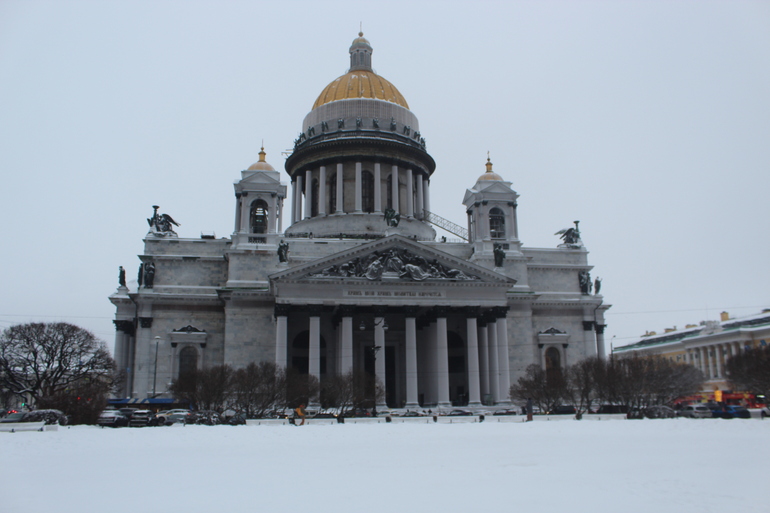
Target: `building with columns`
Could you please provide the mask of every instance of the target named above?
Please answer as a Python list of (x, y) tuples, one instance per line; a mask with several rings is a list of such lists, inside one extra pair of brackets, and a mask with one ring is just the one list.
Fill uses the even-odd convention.
[[(116, 307), (115, 357), (126, 376), (119, 396), (136, 399), (166, 397), (167, 385), (186, 369), (225, 364), (240, 368), (252, 362), (271, 361), (320, 378), (360, 370), (374, 374), (386, 387), (382, 406), (397, 407), (509, 404), (509, 388), (529, 365), (564, 366), (591, 355), (604, 355), (604, 313), (608, 307), (592, 288), (586, 251), (576, 225), (550, 248), (526, 248), (518, 238), (517, 191), (494, 170), (491, 159), (459, 200), (467, 215), (467, 226), (457, 226), (431, 211), (430, 182), (443, 179), (421, 133), (418, 120), (397, 88), (372, 70), (372, 46), (360, 33), (350, 46), (350, 71), (333, 81), (318, 95), (284, 164), (286, 183), (260, 150), (258, 161), (243, 172), (234, 187), (235, 225), (230, 238), (180, 238), (167, 218), (154, 213), (144, 245), (138, 282), (120, 286), (110, 299)], [(436, 226), (454, 235), (437, 239)], [(284, 206), (289, 188), (291, 203)]]
[(703, 372), (705, 380), (703, 392), (712, 392), (718, 390), (728, 390), (732, 388), (726, 378), (725, 365), (729, 358), (746, 350), (766, 345), (770, 339), (770, 310), (765, 310), (758, 314), (740, 318), (731, 318), (727, 312), (721, 312), (720, 320), (703, 321), (697, 325), (688, 325), (683, 329), (667, 329), (663, 334), (648, 333), (639, 340), (630, 344), (612, 349), (612, 354), (620, 357), (633, 354), (662, 356), (676, 362), (691, 364)]

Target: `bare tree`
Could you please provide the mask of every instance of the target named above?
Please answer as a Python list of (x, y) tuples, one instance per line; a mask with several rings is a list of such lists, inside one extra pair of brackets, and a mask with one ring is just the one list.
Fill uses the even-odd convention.
[(541, 411), (546, 412), (554, 410), (557, 406), (561, 404), (566, 391), (566, 383), (563, 373), (560, 369), (550, 369), (547, 371), (543, 370), (538, 364), (533, 364), (527, 367), (525, 376), (519, 378), (516, 384), (512, 385), (510, 391), (510, 396), (515, 399), (524, 400), (531, 398)]
[(284, 398), (284, 406), (290, 408), (295, 408), (302, 404), (306, 405), (319, 396), (320, 388), (320, 384), (318, 378), (309, 374), (303, 374), (293, 368), (288, 368), (286, 374), (286, 394)]
[(726, 363), (726, 367), (727, 377), (733, 385), (735, 389), (747, 391), (766, 395), (770, 394), (770, 346), (749, 349), (730, 358)]
[(595, 368), (595, 379), (597, 383), (597, 395), (605, 402), (622, 405), (629, 409), (637, 409), (642, 410), (650, 406), (662, 404), (668, 405), (673, 403), (677, 398), (693, 394), (702, 388), (703, 376), (701, 372), (688, 364), (676, 363), (659, 356), (645, 356), (633, 355), (628, 357), (614, 358)]
[(327, 408), (337, 408), (339, 415), (343, 416), (352, 409), (372, 407), (384, 397), (384, 392), (381, 382), (373, 375), (360, 371), (351, 371), (347, 374), (327, 377), (323, 382), (321, 388), (321, 404)]
[(221, 365), (200, 370), (194, 369), (182, 374), (173, 382), (169, 389), (177, 400), (189, 403), (194, 409), (203, 410), (213, 410), (221, 413), (230, 406), (232, 394), (233, 369), (228, 365)]
[(57, 409), (67, 413), (70, 424), (96, 424), (99, 416), (107, 405), (107, 398), (111, 388), (108, 382), (97, 380), (93, 381), (89, 380), (70, 385), (67, 389), (58, 391), (52, 395), (43, 397), (37, 402), (36, 407), (42, 409)]
[(23, 399), (29, 398), (36, 403), (42, 398), (57, 395), (86, 383), (106, 383), (108, 388), (113, 386), (115, 363), (106, 347), (105, 343), (86, 330), (68, 323), (32, 323), (9, 327), (0, 336), (0, 385), (5, 390)]
[(597, 367), (602, 365), (602, 360), (597, 357), (591, 357), (586, 359), (582, 360), (566, 369), (567, 381), (563, 398), (567, 402), (575, 406), (577, 418), (581, 418), (584, 413), (590, 410), (592, 403), (596, 400), (597, 394), (597, 384), (595, 378), (597, 371)]
[(236, 370), (233, 376), (233, 382), (232, 392), (233, 396), (232, 403), (234, 408), (244, 413), (247, 418), (261, 418), (270, 410), (276, 407), (282, 400), (286, 392), (286, 371), (273, 362), (260, 362), (259, 364), (252, 362), (247, 367)]

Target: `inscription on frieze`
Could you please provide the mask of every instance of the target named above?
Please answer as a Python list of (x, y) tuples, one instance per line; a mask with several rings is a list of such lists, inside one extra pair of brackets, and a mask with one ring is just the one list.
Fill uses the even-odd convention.
[(357, 297), (361, 298), (365, 297), (370, 298), (384, 297), (403, 298), (441, 298), (446, 297), (444, 291), (383, 291), (361, 290), (343, 290), (343, 296), (348, 297)]

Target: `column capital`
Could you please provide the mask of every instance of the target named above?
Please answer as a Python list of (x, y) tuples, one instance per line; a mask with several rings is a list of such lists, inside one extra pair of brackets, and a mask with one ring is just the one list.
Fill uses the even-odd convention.
[(450, 312), (450, 307), (446, 306), (435, 306), (432, 310), (433, 314), (437, 318), (447, 318)]
[(503, 318), (507, 317), (507, 312), (509, 311), (509, 307), (507, 306), (502, 306), (500, 307), (493, 307), (491, 310), (492, 316), (493, 314), (495, 318)]
[(133, 335), (135, 332), (135, 326), (133, 320), (113, 320), (114, 326), (115, 324), (116, 331), (120, 331), (128, 335)]
[(606, 324), (600, 324), (596, 323), (594, 327), (597, 334), (603, 334), (606, 327)]
[(311, 317), (316, 317), (320, 316), (323, 312), (324, 310), (324, 306), (322, 305), (309, 305), (308, 304), (307, 309)]
[(479, 318), (481, 315), (480, 311), (480, 307), (476, 306), (468, 306), (462, 308), (462, 311), (466, 318)]
[(152, 317), (140, 317), (139, 319), (141, 328), (150, 328), (152, 327), (153, 319)]
[(496, 322), (496, 317), (493, 310), (486, 310), (481, 313), (480, 324), (480, 325), (484, 325)]
[(418, 313), (419, 313), (420, 307), (418, 306), (412, 306), (408, 305), (408, 306), (403, 307), (404, 312), (406, 316), (407, 317), (411, 317), (416, 318)]
[(352, 305), (339, 305), (338, 308), (338, 312), (341, 317), (353, 317), (356, 311), (356, 306)]
[(287, 304), (276, 304), (274, 307), (274, 317), (284, 316), (288, 316), (291, 310), (291, 305)]
[(594, 321), (583, 321), (583, 330), (586, 331), (592, 331), (594, 327)]
[(386, 306), (378, 305), (371, 308), (373, 312), (376, 317), (382, 317), (387, 313), (388, 309)]

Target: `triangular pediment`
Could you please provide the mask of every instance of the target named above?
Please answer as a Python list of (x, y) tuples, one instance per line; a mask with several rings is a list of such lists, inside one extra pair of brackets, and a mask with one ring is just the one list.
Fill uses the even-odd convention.
[[(482, 194), (482, 195), (493, 194), (516, 194), (514, 190), (510, 186), (510, 182), (480, 182), (470, 189), (466, 190), (465, 197)], [(479, 187), (479, 185), (483, 185), (483, 187)]]
[(475, 188), (477, 191), (485, 193), (504, 193), (509, 194), (514, 192), (511, 186), (511, 182), (504, 182), (495, 181), (491, 182), (486, 182), (477, 184)]
[(280, 173), (276, 171), (244, 171), (242, 175), (242, 179), (236, 183), (241, 185), (254, 184), (280, 184)]
[(447, 283), (460, 282), (471, 284), (496, 284), (508, 286), (516, 282), (512, 279), (429, 246), (400, 235), (393, 235), (355, 247), (306, 264), (302, 264), (270, 276), (271, 281), (326, 280), (337, 282), (344, 280), (367, 282), (382, 281)]

